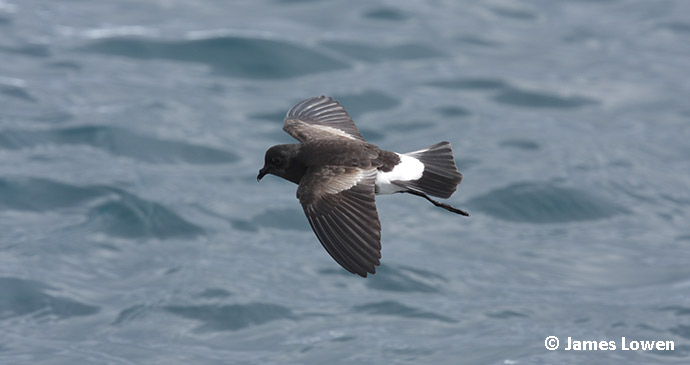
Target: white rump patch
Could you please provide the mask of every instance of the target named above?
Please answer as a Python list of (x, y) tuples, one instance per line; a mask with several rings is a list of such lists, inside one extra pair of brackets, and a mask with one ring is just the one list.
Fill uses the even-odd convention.
[(393, 170), (389, 172), (378, 171), (375, 184), (378, 188), (378, 194), (391, 194), (396, 192), (405, 190), (405, 188), (392, 184), (392, 181), (406, 181), (417, 180), (422, 177), (424, 170), (424, 164), (416, 158), (403, 154), (398, 154), (401, 160), (399, 164), (395, 166)]

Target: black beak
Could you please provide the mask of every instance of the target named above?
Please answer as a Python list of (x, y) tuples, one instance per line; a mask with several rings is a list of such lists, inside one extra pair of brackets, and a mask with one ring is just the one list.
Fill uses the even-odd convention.
[(257, 182), (259, 182), (268, 172), (266, 168), (262, 168), (259, 172), (258, 176), (257, 177)]

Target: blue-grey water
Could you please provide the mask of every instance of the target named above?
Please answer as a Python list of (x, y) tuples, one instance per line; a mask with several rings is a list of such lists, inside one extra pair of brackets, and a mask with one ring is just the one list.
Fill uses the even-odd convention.
[[(5, 364), (380, 364), (686, 363), (690, 362), (690, 4), (684, 0), (363, 1), (273, 0), (245, 1), (76, 1), (0, 0), (0, 363)], [(446, 139), (452, 143), (464, 182), (449, 202), (472, 213), (470, 219), (451, 214), (411, 195), (384, 196), (377, 199), (383, 231), (383, 262), (375, 276), (365, 279), (348, 274), (331, 259), (311, 231), (295, 197), (296, 185), (274, 177), (255, 182), (267, 147), (292, 141), (281, 129), (284, 114), (297, 100), (327, 94), (346, 105), (366, 139), (392, 151), (409, 152)], [(619, 342), (616, 351), (565, 351), (566, 337)], [(621, 351), (620, 337), (632, 340), (672, 340), (675, 351)], [(546, 336), (559, 336), (562, 347), (555, 351), (545, 350)]]

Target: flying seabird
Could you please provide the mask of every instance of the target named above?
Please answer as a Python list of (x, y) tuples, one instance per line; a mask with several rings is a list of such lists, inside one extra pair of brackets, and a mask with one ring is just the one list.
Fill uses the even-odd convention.
[(423, 197), (436, 206), (461, 215), (470, 216), (467, 212), (432, 199), (429, 195), (446, 199), (454, 193), (462, 178), (456, 167), (450, 143), (445, 141), (417, 151), (402, 154), (384, 150), (373, 144), (366, 142), (343, 106), (329, 97), (321, 96), (308, 99), (298, 103), (289, 110), (282, 129), (302, 143), (277, 145), (268, 149), (265, 155), (265, 163), (257, 177), (257, 182), (267, 174), (279, 176), (298, 185), (297, 196), (312, 228), (320, 242), (333, 259), (349, 272), (365, 277), (369, 273), (374, 274), (381, 257), (381, 228), (375, 203), (375, 194), (407, 193)]

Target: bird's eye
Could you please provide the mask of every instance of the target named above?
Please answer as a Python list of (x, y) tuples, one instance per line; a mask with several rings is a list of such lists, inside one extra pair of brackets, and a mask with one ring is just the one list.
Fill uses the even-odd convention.
[(271, 159), (271, 163), (275, 165), (279, 165), (282, 161), (283, 160), (279, 157), (272, 157)]

